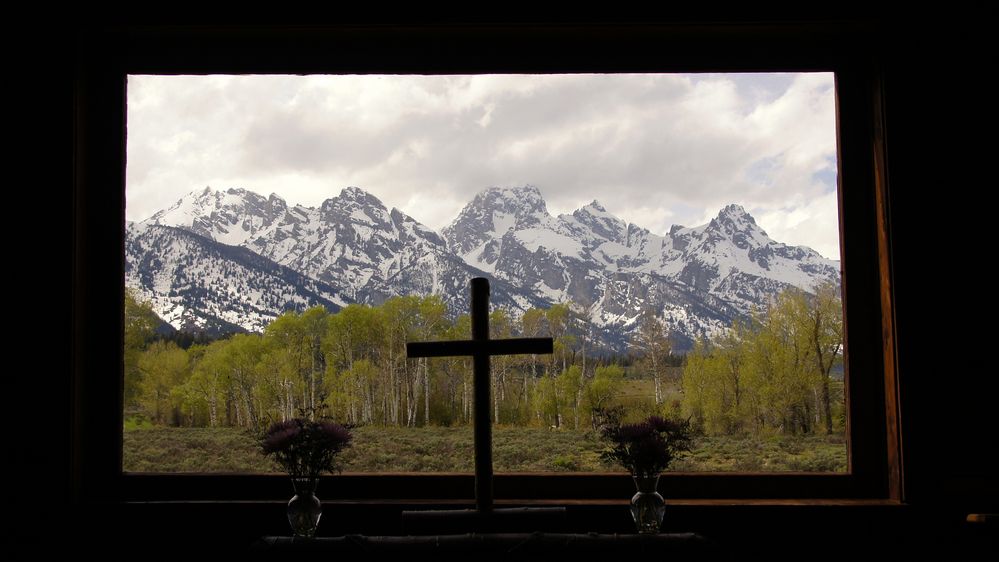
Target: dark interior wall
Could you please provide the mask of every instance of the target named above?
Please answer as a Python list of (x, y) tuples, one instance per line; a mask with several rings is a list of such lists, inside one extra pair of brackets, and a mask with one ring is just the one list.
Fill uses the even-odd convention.
[[(859, 21), (874, 34), (870, 56), (884, 69), (888, 165), (906, 506), (902, 509), (868, 508), (687, 508), (676, 515), (710, 536), (727, 537), (729, 546), (759, 535), (774, 538), (743, 543), (760, 552), (775, 548), (786, 553), (801, 552), (817, 541), (826, 542), (827, 553), (846, 553), (873, 539), (876, 548), (922, 550), (927, 543), (963, 549), (982, 546), (981, 532), (962, 523), (963, 515), (972, 511), (997, 511), (997, 471), (991, 458), (999, 448), (995, 433), (994, 365), (989, 359), (993, 289), (984, 267), (990, 262), (993, 221), (987, 199), (996, 181), (986, 168), (994, 161), (995, 100), (985, 81), (989, 69), (985, 30), (974, 16), (957, 16), (911, 22), (890, 19)], [(131, 506), (74, 504), (72, 486), (96, 461), (87, 460), (71, 469), (68, 447), (26, 447), (25, 462), (40, 469), (55, 485), (51, 494), (66, 512), (39, 510), (45, 528), (65, 529), (69, 513), (72, 527), (85, 531), (78, 538), (90, 547), (138, 545), (153, 542), (183, 550), (187, 545), (211, 538), (216, 546), (243, 545), (248, 536), (273, 530), (259, 521), (275, 506)], [(54, 64), (62, 72), (39, 79), (52, 86), (51, 107), (71, 107), (79, 58), (101, 56), (100, 40), (109, 38), (89, 26), (58, 29)], [(378, 529), (398, 508), (347, 508), (340, 517), (359, 529)], [(576, 511), (581, 524), (610, 531), (620, 528), (604, 508), (592, 507)], [(69, 138), (73, 115), (64, 110), (46, 114), (52, 129)], [(107, 225), (94, 224), (67, 232), (73, 245), (88, 237), (108, 235)], [(72, 418), (54, 413), (52, 433), (70, 441)], [(48, 171), (55, 185), (72, 185), (73, 167)], [(88, 390), (74, 387), (67, 373), (63, 394), (66, 404)], [(115, 217), (115, 210), (93, 208), (87, 215), (97, 220)], [(612, 44), (595, 49), (593, 56), (624, 56)], [(87, 267), (105, 267), (114, 256), (89, 256)], [(76, 331), (71, 337), (99, 343), (101, 334)], [(89, 287), (76, 298), (86, 299), (109, 288)], [(63, 139), (55, 153), (83, 149)], [(502, 52), (490, 55), (514, 65), (517, 60)], [(107, 539), (108, 527), (128, 532)], [(99, 122), (87, 126), (106, 127), (115, 123)], [(70, 211), (68, 223), (78, 224)], [(55, 277), (70, 275), (64, 268)]]
[[(987, 549), (995, 555), (997, 531), (994, 520), (990, 526), (965, 523), (968, 512), (999, 512), (999, 471), (995, 459), (999, 446), (997, 435), (995, 365), (988, 350), (992, 347), (991, 311), (995, 309), (991, 277), (985, 270), (992, 261), (993, 227), (991, 206), (985, 199), (992, 189), (995, 142), (989, 139), (996, 126), (995, 98), (983, 84), (989, 53), (985, 23), (972, 17), (956, 17), (893, 23), (883, 53), (886, 82), (887, 149), (890, 195), (905, 493), (913, 520), (904, 537), (932, 537), (930, 544), (943, 549)], [(890, 519), (892, 525), (906, 525)]]
[(918, 504), (965, 505), (968, 509), (995, 510), (997, 475), (994, 452), (999, 450), (996, 434), (994, 364), (988, 351), (992, 344), (991, 312), (994, 308), (991, 276), (984, 271), (992, 261), (993, 222), (991, 204), (986, 202), (994, 181), (995, 142), (990, 138), (996, 126), (995, 96), (983, 85), (989, 53), (984, 26), (969, 19), (938, 20), (895, 25), (885, 48), (887, 133), (899, 366), (908, 500)]

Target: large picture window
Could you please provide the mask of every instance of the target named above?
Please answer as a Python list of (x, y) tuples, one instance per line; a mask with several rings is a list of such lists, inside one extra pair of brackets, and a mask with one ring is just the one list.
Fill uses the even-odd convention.
[[(125, 250), (119, 266), (131, 290), (126, 292), (119, 282), (119, 302), (125, 302), (125, 330), (124, 373), (116, 422), (105, 424), (124, 439), (110, 445), (94, 445), (98, 438), (87, 430), (83, 440), (89, 455), (110, 451), (112, 460), (88, 464), (99, 478), (123, 484), (124, 497), (155, 497), (150, 483), (176, 481), (185, 477), (160, 475), (161, 470), (176, 471), (177, 468), (157, 469), (155, 465), (131, 465), (128, 447), (136, 443), (130, 440), (144, 430), (151, 436), (157, 431), (143, 426), (258, 426), (261, 419), (290, 415), (297, 406), (316, 405), (316, 396), (332, 400), (335, 415), (346, 421), (366, 423), (365, 431), (379, 424), (372, 423), (378, 416), (399, 431), (401, 426), (459, 426), (467, 406), (459, 390), (461, 375), (460, 365), (404, 365), (397, 368), (407, 383), (387, 390), (389, 397), (396, 391), (398, 400), (380, 400), (380, 406), (363, 403), (363, 393), (352, 395), (350, 387), (335, 386), (349, 375), (360, 381), (368, 368), (372, 377), (391, 372), (393, 367), (378, 363), (385, 353), (376, 350), (354, 350), (354, 342), (334, 350), (335, 342), (327, 337), (337, 322), (353, 322), (348, 316), (361, 310), (350, 304), (368, 304), (367, 313), (380, 307), (402, 305), (393, 301), (390, 290), (373, 291), (368, 301), (356, 298), (350, 287), (338, 286), (333, 276), (303, 275), (292, 267), (294, 260), (286, 250), (294, 245), (296, 228), (307, 231), (308, 213), (304, 211), (297, 221), (285, 220), (284, 224), (264, 225), (225, 214), (233, 208), (225, 205), (240, 197), (260, 205), (263, 215), (283, 203), (286, 219), (296, 216), (291, 196), (275, 197), (244, 187), (240, 191), (223, 184), (174, 197), (165, 193), (173, 172), (150, 167), (135, 173), (154, 178), (147, 189), (166, 203), (150, 206), (144, 216), (130, 214), (133, 203), (140, 203), (125, 190), (133, 178), (132, 164), (141, 158), (129, 156), (128, 180), (112, 164), (102, 168), (104, 174), (114, 178), (117, 175), (125, 205), (122, 233), (108, 233), (108, 240), (119, 240)], [(775, 442), (781, 443), (779, 436), (809, 434), (810, 436), (840, 432), (841, 463), (786, 464), (776, 470), (793, 473), (781, 475), (753, 474), (767, 469), (758, 455), (755, 461), (728, 464), (721, 469), (735, 474), (708, 477), (682, 472), (672, 476), (682, 497), (886, 497), (890, 492), (891, 432), (886, 427), (885, 389), (890, 395), (892, 380), (885, 378), (881, 306), (889, 306), (875, 265), (883, 260), (884, 240), (877, 240), (878, 225), (874, 156), (869, 148), (877, 139), (872, 136), (876, 106), (869, 99), (872, 88), (870, 76), (862, 74), (846, 56), (803, 68), (811, 72), (795, 75), (785, 73), (765, 75), (775, 82), (824, 81), (818, 88), (825, 88), (826, 102), (835, 106), (827, 109), (840, 118), (833, 137), (825, 142), (833, 148), (830, 162), (828, 149), (810, 147), (809, 162), (792, 171), (789, 160), (802, 157), (787, 150), (754, 153), (759, 157), (749, 157), (731, 166), (741, 172), (746, 187), (780, 182), (795, 172), (809, 184), (833, 188), (822, 193), (832, 203), (832, 218), (812, 219), (813, 232), (829, 233), (834, 228), (828, 247), (821, 255), (826, 261), (802, 269), (822, 276), (827, 265), (830, 283), (844, 304), (838, 349), (829, 348), (832, 356), (799, 358), (823, 365), (825, 379), (818, 376), (818, 369), (808, 384), (797, 384), (804, 399), (797, 403), (783, 403), (780, 410), (750, 411), (733, 406), (735, 390), (715, 389), (714, 394), (705, 390), (699, 401), (693, 397), (696, 387), (703, 390), (710, 387), (697, 381), (719, 381), (725, 360), (755, 362), (773, 367), (777, 359), (756, 348), (758, 354), (751, 356), (749, 342), (771, 338), (769, 345), (775, 349), (778, 337), (789, 337), (779, 327), (768, 323), (764, 311), (753, 307), (751, 301), (764, 291), (745, 282), (733, 269), (720, 278), (729, 280), (724, 288), (732, 298), (726, 302), (714, 302), (716, 317), (727, 311), (727, 326), (719, 318), (678, 318), (680, 310), (670, 317), (652, 314), (673, 352), (663, 356), (667, 365), (660, 373), (651, 365), (651, 351), (656, 347), (651, 330), (633, 329), (612, 335), (607, 328), (611, 321), (599, 326), (603, 332), (592, 327), (583, 332), (563, 334), (575, 338), (563, 340), (562, 355), (538, 375), (538, 365), (508, 365), (504, 376), (496, 381), (497, 395), (502, 394), (506, 402), (496, 401), (496, 422), (516, 427), (519, 421), (528, 421), (533, 430), (554, 436), (594, 425), (594, 405), (601, 402), (596, 381), (607, 381), (610, 389), (617, 392), (617, 404), (627, 403), (627, 395), (639, 397), (626, 404), (636, 412), (674, 413), (696, 418), (706, 436), (719, 439), (735, 431), (776, 438)], [(425, 228), (416, 210), (400, 209), (400, 214), (390, 210), (412, 202), (419, 210), (433, 207), (427, 203), (428, 198), (448, 202), (456, 209), (463, 210), (457, 197), (447, 195), (443, 187), (420, 189), (415, 184), (404, 187), (407, 198), (400, 194), (375, 196), (380, 201), (398, 197), (391, 205), (383, 205), (386, 222), (397, 233), (407, 233), (410, 237), (422, 237), (424, 244), (431, 244), (435, 235), (444, 242), (444, 247), (460, 249), (451, 252), (459, 258), (448, 263), (467, 266), (496, 276), (497, 281), (506, 282), (510, 308), (520, 308), (520, 317), (511, 314), (510, 331), (526, 333), (530, 330), (524, 318), (533, 316), (556, 337), (559, 324), (553, 320), (559, 311), (552, 312), (553, 305), (585, 300), (584, 294), (568, 294), (569, 280), (562, 287), (564, 298), (546, 302), (538, 298), (558, 289), (556, 281), (544, 277), (545, 268), (535, 263), (538, 279), (530, 278), (533, 294), (514, 294), (517, 289), (523, 288), (527, 282), (516, 278), (512, 270), (503, 271), (498, 258), (513, 259), (514, 253), (499, 254), (498, 248), (507, 234), (531, 256), (542, 256), (548, 248), (542, 239), (549, 233), (537, 225), (512, 225), (503, 222), (507, 217), (491, 213), (488, 234), (507, 228), (496, 240), (477, 239), (473, 220), (464, 225), (446, 224), (438, 233), (435, 228)], [(386, 63), (378, 55), (368, 55), (369, 61), (344, 65), (316, 61), (286, 65), (190, 58), (174, 54), (176, 58), (164, 58), (159, 46), (148, 47), (146, 54), (140, 49), (132, 59), (107, 74), (98, 74), (90, 85), (100, 92), (117, 91), (111, 99), (84, 98), (82, 102), (93, 104), (85, 115), (103, 112), (120, 102), (120, 111), (131, 111), (145, 103), (155, 103), (155, 94), (148, 87), (154, 81), (152, 74), (274, 71), (351, 72), (360, 70), (351, 64), (362, 64), (364, 72), (390, 71), (450, 73), (468, 62), (442, 60), (440, 66), (421, 68), (415, 59), (401, 63), (411, 68), (386, 68)], [(580, 236), (586, 257), (613, 263), (629, 272), (637, 269), (635, 260), (644, 257), (635, 249), (635, 257), (628, 253), (632, 246), (632, 226), (642, 227), (641, 219), (660, 212), (664, 203), (651, 200), (645, 191), (645, 206), (633, 205), (628, 209), (629, 192), (621, 189), (614, 191), (617, 179), (608, 171), (604, 177), (597, 177), (600, 191), (612, 193), (602, 198), (614, 203), (603, 203), (599, 194), (591, 199), (575, 186), (565, 191), (573, 193), (558, 200), (559, 194), (545, 195), (545, 185), (538, 185), (528, 196), (536, 194), (567, 219), (558, 223), (558, 212), (547, 215), (558, 224), (550, 229), (568, 239), (556, 241), (580, 243), (565, 234), (582, 223), (578, 212), (588, 208), (592, 224), (585, 224), (588, 230)], [(815, 241), (798, 241), (789, 234), (779, 241), (775, 232), (792, 232), (795, 218), (789, 211), (804, 212), (811, 202), (787, 196), (783, 203), (769, 206), (751, 200), (729, 201), (723, 188), (715, 191), (719, 200), (711, 202), (720, 208), (712, 211), (706, 203), (701, 209), (682, 208), (690, 218), (674, 222), (691, 228), (669, 228), (665, 223), (646, 229), (660, 241), (667, 239), (676, 247), (702, 241), (713, 234), (698, 230), (702, 225), (716, 224), (719, 232), (727, 231), (734, 248), (753, 244), (754, 232), (746, 235), (732, 218), (731, 225), (723, 224), (740, 210), (749, 218), (742, 223), (759, 227), (768, 213), (776, 225), (758, 229), (774, 241), (788, 242), (779, 246), (789, 255), (774, 255), (774, 246), (763, 245), (748, 261), (774, 270), (784, 267), (780, 260), (793, 258), (794, 246), (818, 245)], [(591, 473), (587, 453), (574, 450), (540, 463), (514, 469), (517, 473), (497, 480), (497, 494), (508, 498), (558, 497), (616, 497), (618, 489), (627, 489), (628, 483), (622, 475)], [(199, 387), (191, 382), (196, 371), (204, 378), (211, 371), (205, 367), (216, 358), (225, 369), (233, 368), (221, 359), (229, 352), (235, 356), (241, 355), (226, 346), (246, 345), (249, 350), (253, 336), (233, 336), (222, 343), (210, 341), (218, 332), (268, 330), (279, 319), (287, 324), (285, 332), (271, 328), (274, 339), (285, 338), (285, 347), (254, 357), (254, 369), (272, 360), (267, 372), (287, 375), (284, 378), (257, 382), (259, 387), (244, 389), (252, 395), (238, 397), (239, 387), (215, 388), (215, 399), (210, 384)], [(255, 272), (245, 275), (246, 285), (222, 287), (220, 291), (234, 298), (226, 305), (194, 281), (205, 280), (203, 263), (194, 263), (190, 252), (167, 255), (153, 248), (157, 237), (179, 236), (167, 246), (177, 253), (180, 244), (186, 250), (196, 244), (213, 246), (208, 253), (216, 258), (217, 279), (234, 280), (235, 263), (244, 267), (261, 255), (284, 269), (271, 267), (269, 273), (283, 279), (279, 298), (262, 296), (250, 304), (242, 300), (236, 307), (231, 306), (239, 297), (251, 294), (266, 284)], [(416, 478), (425, 484), (417, 492), (428, 497), (462, 496), (454, 490), (466, 487), (469, 477), (452, 475), (452, 466), (438, 472), (445, 473), (425, 476), (397, 474), (400, 471), (409, 472), (411, 467), (386, 469), (393, 474), (380, 476), (364, 469), (360, 474), (347, 474), (336, 484), (346, 496), (374, 498), (379, 494), (397, 494), (403, 488), (412, 491), (413, 487), (395, 488), (393, 483), (386, 491), (384, 483)], [(269, 159), (283, 148), (289, 155), (315, 159), (313, 164), (334, 165), (324, 159), (322, 142), (295, 139), (280, 143), (281, 131), (278, 125), (285, 117), (278, 114), (271, 124), (275, 128), (254, 130), (252, 137), (268, 140), (249, 158), (264, 170)], [(423, 122), (425, 138), (418, 137), (386, 158), (375, 160), (382, 165), (371, 167), (372, 170), (394, 166), (408, 172), (408, 178), (421, 177), (418, 172), (428, 173), (427, 156), (420, 153), (436, 147), (432, 134), (433, 122)], [(205, 341), (182, 341), (180, 337), (169, 335), (170, 329), (152, 321), (145, 327), (154, 333), (159, 328), (161, 336), (146, 334), (143, 344), (129, 350), (129, 312), (147, 313), (146, 302), (174, 327), (195, 327)], [(747, 95), (761, 97), (759, 108), (778, 90), (752, 83), (749, 78), (763, 74), (736, 74), (736, 79), (711, 74), (684, 77), (692, 87), (703, 87), (713, 95), (724, 96), (726, 86), (738, 93), (741, 86)], [(185, 144), (197, 141), (180, 132), (154, 141), (141, 141), (141, 125), (128, 121), (128, 152), (138, 138), (137, 150), (177, 152)], [(559, 143), (540, 134), (510, 144), (508, 161), (502, 163), (509, 169), (511, 162), (537, 157), (544, 147)], [(539, 62), (537, 67), (573, 73), (589, 70), (591, 72), (620, 72), (629, 66), (610, 62), (579, 63), (575, 58), (563, 59), (559, 63)], [(701, 264), (676, 271), (675, 282), (709, 293), (721, 285)], [(309, 311), (315, 316), (323, 316), (323, 329), (313, 349), (303, 345), (297, 362), (289, 334), (298, 333), (309, 323)], [(615, 127), (628, 120), (625, 116), (603, 120), (605, 129), (593, 125), (576, 131), (561, 142), (571, 142), (584, 137), (591, 144), (615, 136)], [(245, 497), (247, 481), (266, 477), (189, 476), (203, 480), (208, 477), (223, 482), (214, 492), (230, 497)], [(374, 236), (366, 239), (355, 227), (363, 221), (371, 228), (378, 213), (359, 207), (346, 214), (357, 219), (350, 225), (365, 248), (374, 252), (385, 251), (384, 248), (373, 248)], [(79, 134), (124, 139), (125, 119), (81, 130)], [(743, 61), (742, 70), (802, 70), (802, 64), (782, 63), (778, 56), (766, 61)], [(654, 76), (671, 76), (658, 73), (693, 66), (704, 72), (732, 66), (721, 62), (661, 63)], [(614, 271), (618, 285), (605, 288), (600, 298), (619, 308), (626, 308), (621, 302), (610, 302), (626, 293), (628, 281), (621, 271)], [(486, 129), (494, 123), (503, 123), (497, 106), (465, 116), (473, 125)], [(731, 345), (731, 322), (735, 317), (755, 319), (737, 339), (746, 343), (745, 358)], [(332, 197), (342, 202), (352, 198), (357, 203), (372, 194), (361, 190), (348, 189), (354, 181), (343, 179), (342, 191)], [(524, 175), (505, 177), (502, 181), (480, 181), (482, 188), (494, 183), (522, 188), (533, 181)], [(201, 124), (210, 126), (214, 119), (225, 121), (224, 109), (216, 107), (216, 114), (189, 100), (191, 108), (206, 112)], [(211, 200), (215, 214), (193, 215), (190, 202), (198, 199)], [(695, 177), (713, 166), (698, 164), (694, 156), (682, 161), (688, 176)], [(169, 280), (151, 269), (156, 262), (178, 259)], [(92, 196), (90, 176), (82, 175), (78, 195), (87, 207)], [(569, 250), (553, 242), (553, 255), (560, 273), (567, 273), (564, 258)], [(510, 72), (502, 62), (481, 62), (475, 71)], [(360, 159), (370, 157), (363, 154), (363, 142), (336, 147)], [(787, 299), (791, 311), (790, 295), (774, 289), (779, 278), (768, 286), (770, 302)], [(455, 315), (439, 323), (443, 331), (454, 329), (456, 337), (460, 336), (460, 321)], [(146, 81), (145, 101), (132, 102), (132, 86)], [(116, 158), (124, 162), (124, 154), (115, 155), (115, 149), (88, 148), (104, 155), (109, 165)], [(618, 312), (619, 318), (630, 325), (641, 326), (645, 315), (634, 314), (632, 319)], [(677, 295), (677, 286), (659, 288), (672, 302), (689, 295)], [(360, 359), (337, 365), (327, 357), (357, 354)], [(602, 229), (624, 224), (625, 240), (613, 239), (614, 233)], [(360, 280), (374, 273), (355, 267), (346, 274)], [(415, 267), (397, 260), (398, 272), (420, 272), (422, 265)], [(807, 127), (802, 119), (791, 119), (780, 127), (790, 131), (793, 126)], [(459, 282), (448, 286), (447, 294), (459, 295), (466, 289)], [(322, 201), (313, 202), (314, 212), (335, 211)], [(91, 425), (112, 422), (110, 415), (92, 417)], [(638, 164), (651, 157), (641, 151), (631, 151)], [(338, 38), (335, 41), (367, 41), (371, 37), (364, 34), (354, 38)], [(254, 236), (261, 228), (272, 228), (273, 237)], [(477, 195), (489, 199), (489, 192), (476, 193), (476, 186), (468, 186), (473, 199)], [(341, 263), (365, 261), (357, 254), (343, 258)], [(819, 282), (807, 284), (811, 295), (819, 295)], [(179, 488), (172, 486), (160, 487), (165, 498)], [(274, 183), (291, 184), (290, 178), (273, 175)], [(185, 289), (194, 301), (184, 302), (177, 298)], [(189, 487), (181, 495), (197, 496), (197, 486)], [(218, 84), (226, 79), (208, 76), (198, 78)], [(576, 310), (593, 310), (594, 298)], [(578, 382), (573, 386), (572, 367), (578, 367)], [(446, 383), (443, 373), (454, 371), (454, 380)], [(268, 494), (266, 485), (254, 489), (254, 494)], [(178, 271), (187, 273), (185, 285), (176, 277)], [(414, 303), (418, 312), (434, 303)], [(141, 264), (150, 266), (146, 271), (128, 270)], [(728, 108), (737, 111), (751, 112), (750, 106)], [(594, 235), (609, 238), (599, 244), (594, 243)], [(166, 368), (174, 358), (177, 366), (176, 372)], [(210, 469), (194, 463), (197, 474)], [(374, 111), (371, 118), (385, 118), (384, 112)], [(691, 124), (691, 132), (710, 127)], [(381, 482), (380, 491), (372, 492), (372, 483)], [(285, 308), (298, 311), (278, 318)], [(121, 353), (120, 349), (100, 356), (107, 358)], [(638, 40), (654, 42), (655, 33)], [(547, 79), (560, 80), (568, 77), (551, 74)], [(745, 382), (739, 393), (757, 383)], [(754, 399), (762, 401), (765, 393), (761, 389)], [(522, 116), (537, 127), (529, 112)], [(691, 325), (698, 329), (682, 332), (681, 327)], [(239, 82), (252, 77), (232, 77), (229, 80)], [(418, 313), (414, 327), (426, 319)], [(683, 121), (673, 116), (662, 124)], [(190, 349), (201, 354), (192, 362)], [(312, 305), (326, 305), (324, 314)], [(418, 334), (416, 329), (405, 337), (432, 335)], [(631, 214), (625, 221), (614, 213)], [(601, 350), (601, 336), (607, 342), (606, 350)], [(628, 355), (639, 346), (644, 353)], [(803, 301), (806, 306), (814, 301), (812, 296)], [(200, 302), (204, 307), (199, 310), (191, 302)], [(415, 444), (414, 449), (426, 449), (425, 445)], [(300, 264), (310, 263), (302, 254)], [(156, 376), (166, 382), (158, 387)], [(212, 154), (212, 147), (204, 147), (205, 153)], [(314, 363), (321, 354), (322, 366)], [(583, 92), (592, 93), (594, 88), (583, 88)], [(224, 164), (221, 158), (214, 158), (216, 164)], [(82, 404), (83, 412), (93, 406)], [(162, 77), (182, 81), (183, 77)], [(752, 153), (753, 147), (739, 147)], [(825, 474), (804, 474), (810, 470)], [(704, 468), (690, 465), (692, 471)], [(471, 45), (476, 41), (463, 36)], [(148, 221), (158, 214), (159, 221)], [(842, 263), (835, 263), (841, 252)], [(448, 211), (433, 211), (444, 216)], [(232, 312), (242, 309), (243, 316)], [(230, 464), (223, 471), (234, 470)], [(556, 473), (541, 475), (544, 470)], [(281, 95), (293, 96), (288, 90)], [(555, 362), (562, 361), (561, 370)]]
[(357, 426), (358, 437), (344, 464), (349, 472), (462, 472), (471, 468), (471, 362), (467, 359), (406, 361), (406, 341), (467, 337), (468, 279), (485, 274), (494, 281), (493, 338), (547, 335), (556, 338), (553, 356), (499, 357), (493, 363), (491, 414), (496, 429), (497, 469), (503, 472), (597, 472), (615, 469), (601, 461), (600, 429), (612, 418), (631, 423), (650, 415), (690, 419), (699, 435), (694, 452), (675, 471), (847, 472), (834, 76), (825, 73), (268, 76), (129, 76), (126, 211), (125, 471), (222, 472), (270, 468), (252, 446), (262, 426), (306, 413)]

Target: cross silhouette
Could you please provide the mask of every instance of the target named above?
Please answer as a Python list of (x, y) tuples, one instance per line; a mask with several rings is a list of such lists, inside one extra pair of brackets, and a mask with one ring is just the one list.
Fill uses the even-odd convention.
[(495, 355), (528, 354), (553, 354), (553, 338), (517, 338), (498, 340), (489, 340), (489, 281), (485, 278), (472, 278), (471, 283), (471, 320), (472, 340), (407, 343), (407, 356), (411, 358), (426, 357), (473, 356), (474, 416), (475, 476), (475, 492), (476, 506), (480, 515), (490, 513), (493, 508), (491, 427), (490, 410), (490, 356)]

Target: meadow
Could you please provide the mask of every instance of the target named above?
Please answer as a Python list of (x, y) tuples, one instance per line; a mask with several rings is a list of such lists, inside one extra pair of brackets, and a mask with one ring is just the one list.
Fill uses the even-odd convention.
[[(123, 468), (126, 472), (276, 472), (278, 468), (260, 454), (254, 433), (238, 428), (129, 427), (124, 431)], [(845, 472), (847, 467), (847, 446), (843, 435), (704, 436), (696, 438), (694, 450), (670, 469), (677, 471), (746, 472)], [(344, 472), (473, 472), (473, 436), (471, 426), (406, 428), (377, 426), (355, 427), (354, 445), (342, 455)], [(493, 431), (495, 472), (596, 472), (619, 471), (618, 467), (603, 462), (599, 456), (606, 446), (593, 431), (507, 426), (496, 426)]]

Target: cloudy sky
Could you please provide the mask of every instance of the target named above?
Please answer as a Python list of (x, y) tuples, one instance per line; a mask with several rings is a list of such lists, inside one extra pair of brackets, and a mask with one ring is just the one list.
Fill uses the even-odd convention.
[(370, 76), (130, 76), (128, 82), (127, 219), (140, 221), (195, 189), (241, 187), (266, 195), (277, 193), (289, 203), (317, 206), (346, 186), (358, 186), (435, 229), (446, 226), (475, 193), (489, 186), (537, 185), (553, 214), (569, 212), (596, 199), (617, 216), (663, 235), (674, 224), (694, 226), (706, 223), (727, 203), (742, 204), (775, 241), (812, 247), (827, 257), (839, 259), (836, 192), (835, 102), (832, 73), (799, 74)]

